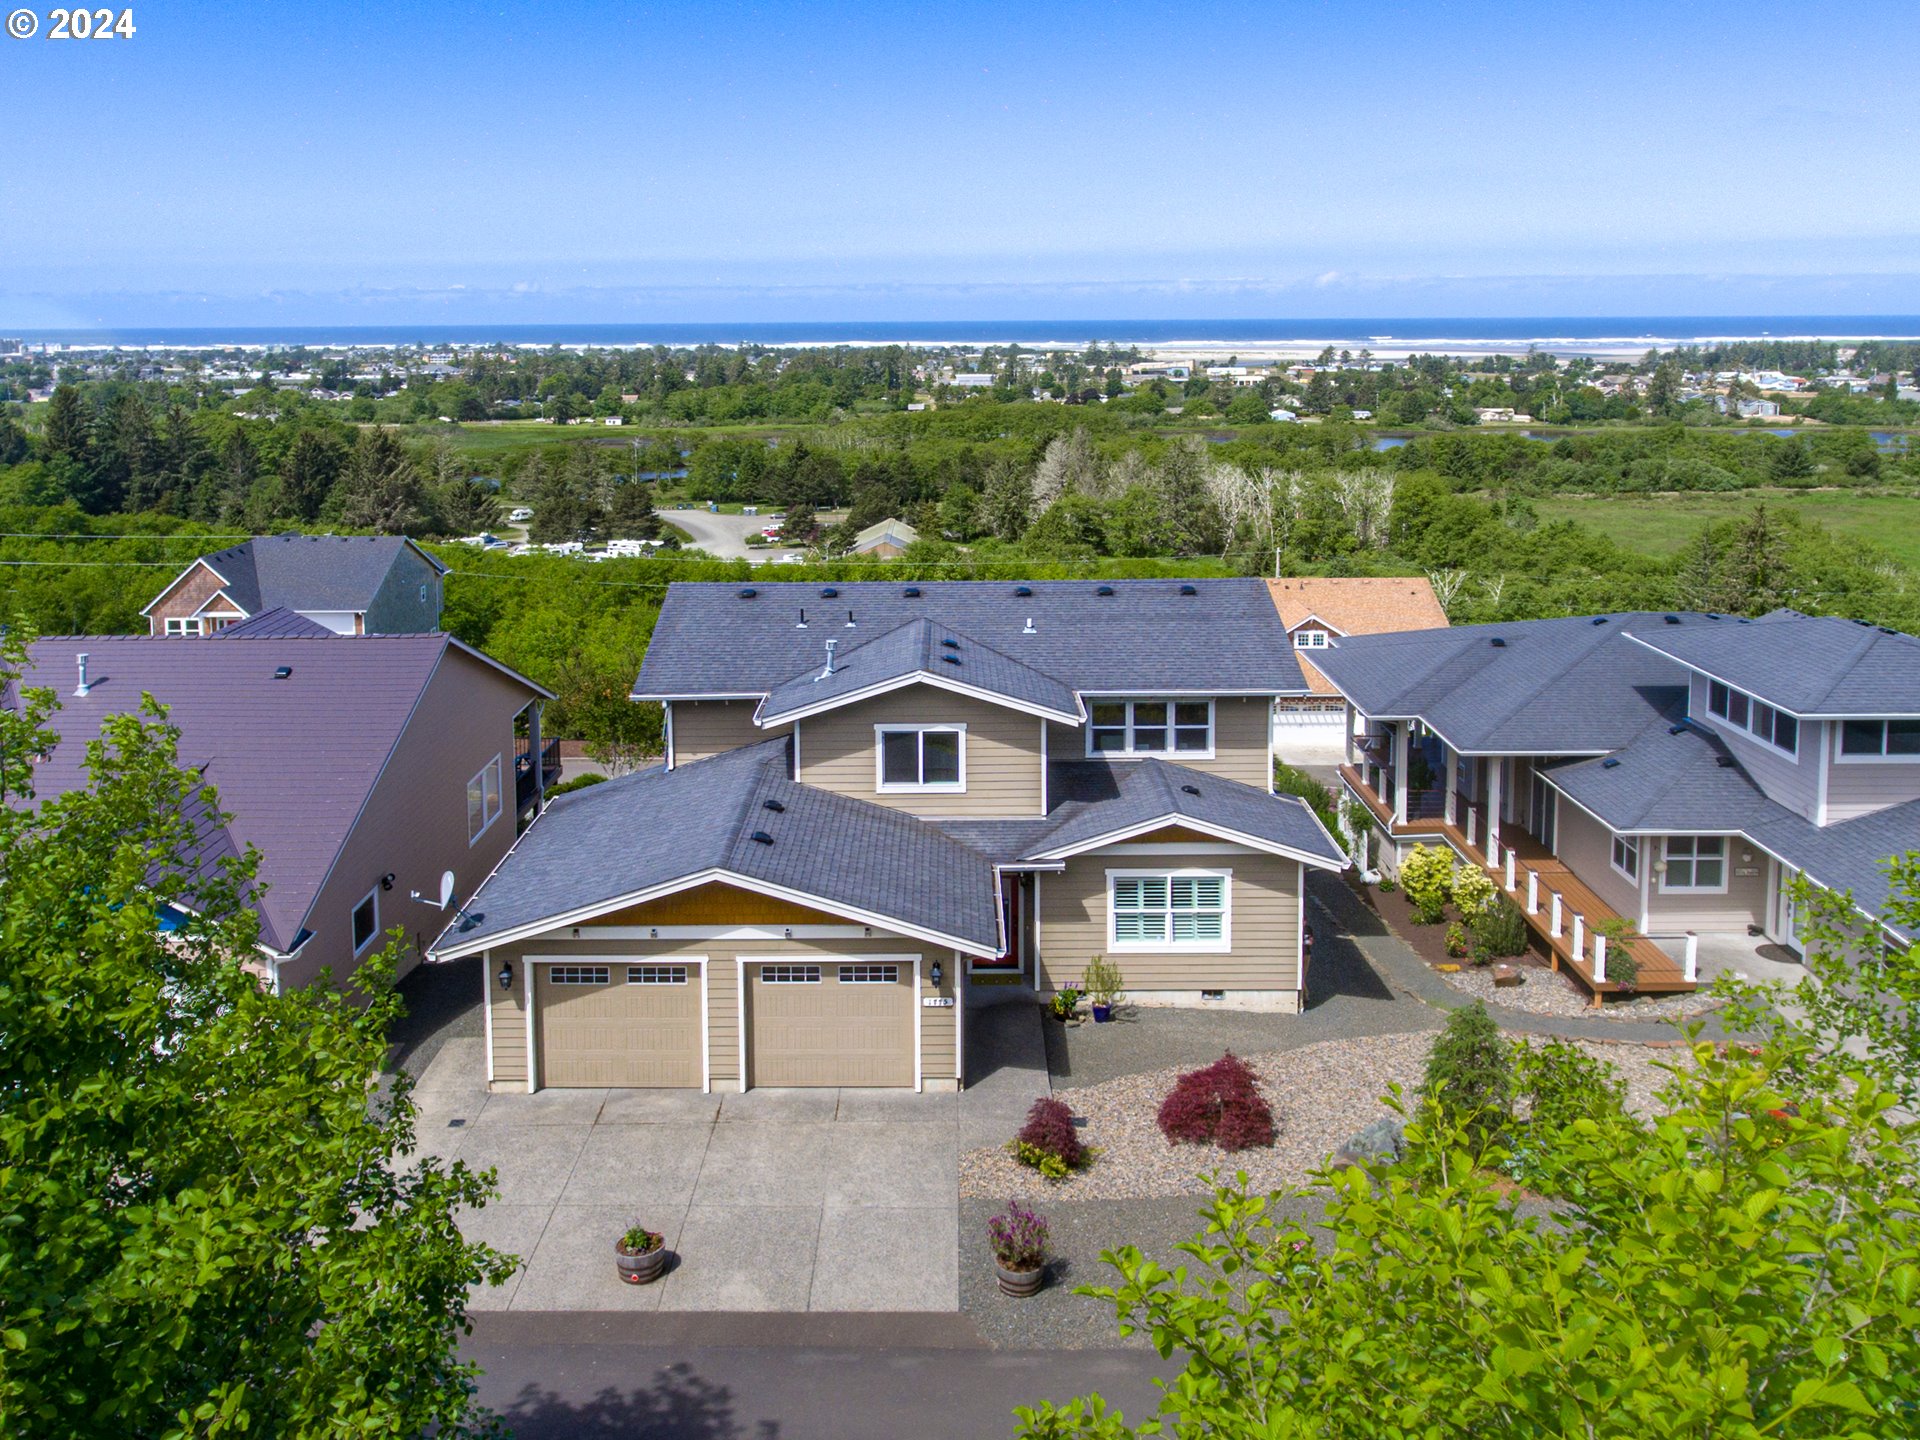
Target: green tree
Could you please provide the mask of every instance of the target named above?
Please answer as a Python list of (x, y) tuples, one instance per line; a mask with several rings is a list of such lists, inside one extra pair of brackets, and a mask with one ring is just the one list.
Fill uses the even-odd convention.
[(303, 429), (296, 436), (283, 465), (281, 491), (283, 503), (292, 519), (310, 521), (317, 517), (345, 467), (348, 452), (338, 439), (323, 430)]
[(614, 486), (606, 520), (606, 528), (609, 535), (629, 539), (655, 539), (660, 535), (661, 523), (655, 511), (652, 487), (646, 481), (628, 480)]
[(982, 518), (986, 529), (1001, 540), (1016, 541), (1025, 533), (1032, 517), (1032, 486), (1023, 466), (1009, 456), (995, 459), (988, 471), (982, 501)]
[(362, 431), (335, 492), (340, 521), (345, 526), (388, 534), (403, 534), (423, 519), (425, 498), (417, 467), (393, 432), (384, 426)]
[[(470, 1367), (455, 1357), (470, 1284), (504, 1280), (512, 1260), (460, 1238), (456, 1212), (485, 1202), (489, 1184), (458, 1164), (402, 1163), (415, 1146), (409, 1081), (375, 1086), (398, 1002), (391, 985), (395, 949), (363, 968), (364, 994), (348, 997), (326, 985), (275, 995), (241, 966), (257, 944), (257, 921), (242, 901), (255, 884), (256, 854), (202, 866), (205, 835), (222, 824), (214, 790), (175, 762), (176, 734), (150, 699), (139, 714), (111, 716), (86, 754), (90, 784), (53, 800), (35, 800), (29, 756), (54, 746), (52, 692), (27, 690), (17, 708), (0, 708), (0, 974), (0, 1302), (0, 1415), (12, 1437), (475, 1434)], [(17, 639), (0, 662), (0, 681), (16, 681), (21, 654)]]

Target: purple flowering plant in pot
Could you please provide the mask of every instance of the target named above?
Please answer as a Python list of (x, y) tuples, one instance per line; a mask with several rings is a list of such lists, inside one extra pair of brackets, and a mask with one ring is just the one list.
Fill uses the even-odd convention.
[(667, 1256), (663, 1235), (635, 1225), (621, 1235), (615, 1245), (616, 1267), (622, 1281), (634, 1285), (650, 1283), (663, 1272)]
[(994, 1255), (999, 1286), (1004, 1293), (1017, 1297), (1033, 1296), (1042, 1286), (1047, 1256), (1048, 1226), (1044, 1218), (1011, 1198), (1007, 1210), (991, 1218), (987, 1227), (989, 1242)]

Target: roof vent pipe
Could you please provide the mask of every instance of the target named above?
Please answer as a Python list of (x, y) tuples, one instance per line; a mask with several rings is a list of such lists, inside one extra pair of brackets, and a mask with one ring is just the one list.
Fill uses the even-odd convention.
[(1037, 633), (1032, 617), (1026, 618), (1024, 627), (1022, 633), (1031, 635)]
[(796, 628), (807, 628), (807, 621), (804, 606), (799, 609), (799, 618)]
[(83, 697), (89, 694), (91, 686), (88, 677), (88, 668), (89, 653), (80, 651), (76, 656), (78, 675), (77, 687), (74, 692), (75, 696)]
[(852, 610), (847, 611), (847, 619), (845, 623), (845, 628), (855, 628), (855, 623), (854, 614)]
[(834, 663), (834, 651), (837, 643), (834, 639), (830, 638), (825, 641), (826, 659), (825, 666), (819, 679), (831, 678), (835, 674)]

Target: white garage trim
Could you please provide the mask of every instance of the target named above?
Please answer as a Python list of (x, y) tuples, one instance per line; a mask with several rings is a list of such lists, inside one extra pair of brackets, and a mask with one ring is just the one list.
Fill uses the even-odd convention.
[(925, 957), (918, 954), (838, 954), (822, 953), (816, 956), (742, 954), (737, 956), (739, 1008), (740, 1085), (743, 1092), (750, 1088), (748, 1058), (750, 1050), (749, 1035), (747, 970), (752, 966), (805, 964), (819, 966), (824, 974), (827, 966), (882, 964), (899, 965), (913, 977), (908, 987), (913, 1009), (914, 1075), (913, 1089), (917, 1093), (922, 1090), (921, 1031), (921, 970)]
[[(535, 1047), (539, 1023), (535, 965), (554, 965), (605, 964), (611, 972), (616, 968), (631, 965), (672, 965), (698, 966), (700, 973), (700, 1001), (702, 1093), (711, 1093), (712, 1080), (711, 1069), (709, 996), (709, 957), (705, 955), (663, 955), (581, 954), (569, 955), (529, 955), (522, 957), (527, 969), (526, 979), (528, 998), (525, 1012), (528, 1047), (528, 1093), (537, 1091), (539, 1072)], [(491, 1010), (489, 1005), (489, 1066), (491, 1070)]]
[(491, 963), (491, 951), (483, 951), (481, 968), (483, 991), (482, 995), (486, 1053), (485, 1074), (489, 1087), (493, 1083), (495, 1076), (494, 1041), (492, 1011), (493, 1007), (492, 990), (494, 979)]
[(799, 924), (795, 925), (739, 925), (592, 926), (590, 933), (580, 937), (613, 941), (649, 940), (676, 941), (776, 941), (784, 939), (835, 940), (871, 938), (875, 927), (857, 924)]
[(955, 1000), (955, 1080), (957, 1089), (965, 1090), (965, 1026), (966, 992), (961, 980), (964, 974), (962, 952), (953, 952)]
[(747, 1057), (748, 1048), (747, 1037), (748, 1026), (747, 1011), (746, 960), (736, 955), (737, 985), (736, 997), (737, 1004), (738, 1080), (739, 1091), (744, 1094), (749, 1087)]
[(914, 1093), (923, 1093), (922, 1035), (922, 1015), (924, 1008), (922, 990), (924, 957), (916, 957), (912, 966), (913, 982), (911, 987), (913, 1007), (913, 1055)]

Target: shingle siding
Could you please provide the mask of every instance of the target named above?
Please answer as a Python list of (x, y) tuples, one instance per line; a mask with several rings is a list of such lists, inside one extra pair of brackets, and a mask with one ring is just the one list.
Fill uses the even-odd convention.
[[(961, 816), (984, 818), (1035, 816), (1043, 813), (1042, 722), (1036, 717), (930, 686), (915, 685), (799, 721), (799, 781), (921, 816)], [(876, 786), (877, 725), (891, 722), (923, 725), (956, 724), (965, 726), (965, 792), (880, 792)]]
[[(364, 630), (368, 633), (385, 634), (430, 631), (438, 628), (441, 611), (441, 577), (436, 569), (410, 547), (402, 547), (365, 612)], [(420, 593), (425, 586), (425, 599)]]

